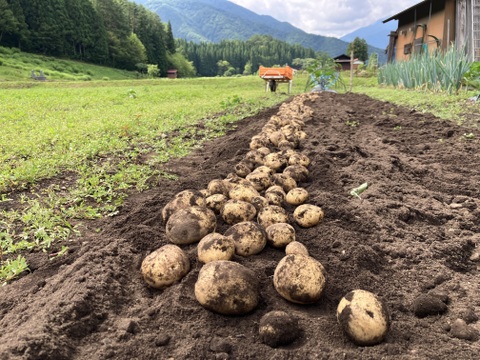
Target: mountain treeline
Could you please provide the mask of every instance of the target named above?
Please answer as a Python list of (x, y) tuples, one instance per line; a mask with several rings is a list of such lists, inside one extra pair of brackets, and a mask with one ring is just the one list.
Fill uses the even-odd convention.
[(138, 64), (146, 63), (156, 65), (162, 74), (166, 74), (168, 65), (167, 52), (175, 53), (173, 34), (170, 27), (161, 22), (160, 17), (143, 6), (126, 0), (0, 0), (0, 46), (15, 47), (27, 52), (69, 58), (129, 70), (138, 70)]
[(182, 39), (177, 39), (177, 46), (189, 61), (192, 61), (197, 71), (197, 74), (201, 76), (209, 76), (243, 74), (250, 74), (254, 73), (258, 70), (260, 65), (268, 67), (279, 65), (292, 64), (293, 60), (297, 58), (315, 58), (315, 51), (298, 45), (294, 45), (275, 39), (271, 36), (267, 35), (254, 35), (248, 41), (232, 40), (224, 40), (217, 44), (205, 42), (200, 43), (188, 42)]

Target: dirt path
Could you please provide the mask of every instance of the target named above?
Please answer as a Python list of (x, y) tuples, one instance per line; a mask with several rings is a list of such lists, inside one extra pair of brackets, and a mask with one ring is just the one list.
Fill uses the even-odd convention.
[[(325, 293), (317, 304), (304, 306), (287, 303), (273, 288), (272, 275), (284, 251), (267, 247), (257, 256), (234, 259), (256, 272), (261, 284), (261, 301), (257, 309), (247, 316), (231, 317), (216, 314), (202, 308), (195, 299), (193, 288), (200, 268), (195, 245), (184, 247), (191, 260), (192, 270), (180, 283), (161, 291), (147, 288), (139, 272), (141, 262), (148, 253), (166, 243), (160, 210), (176, 193), (187, 188), (202, 189), (214, 178), (224, 178), (247, 152), (250, 140), (279, 109), (274, 108), (242, 121), (223, 138), (210, 142), (187, 158), (169, 162), (168, 170), (179, 175), (179, 181), (163, 180), (155, 189), (131, 197), (117, 217), (93, 225), (103, 229), (99, 234), (83, 237), (67, 256), (49, 261), (44, 254), (31, 255), (32, 273), (0, 289), (0, 359), (263, 359), (478, 359), (480, 352), (479, 330), (480, 300), (479, 254), (480, 232), (480, 132), (475, 131), (476, 139), (467, 139), (463, 134), (470, 131), (433, 117), (355, 94), (322, 94), (304, 103), (314, 111), (304, 130), (310, 137), (301, 143), (301, 150), (312, 159), (309, 181), (302, 184), (310, 193), (309, 203), (321, 206), (327, 216), (319, 226), (307, 230), (296, 227), (298, 240), (307, 246), (311, 255), (324, 265), (328, 275)], [(378, 294), (387, 303), (392, 321), (390, 332), (383, 343), (369, 347), (358, 347), (345, 337), (334, 316), (340, 297), (358, 287)], [(272, 348), (260, 342), (257, 323), (269, 310), (284, 310), (296, 316), (302, 330), (299, 339), (289, 346)], [(370, 186), (359, 199), (349, 195), (350, 190), (366, 181)], [(446, 306), (447, 312), (431, 310), (435, 301)], [(219, 219), (219, 230), (227, 227)]]

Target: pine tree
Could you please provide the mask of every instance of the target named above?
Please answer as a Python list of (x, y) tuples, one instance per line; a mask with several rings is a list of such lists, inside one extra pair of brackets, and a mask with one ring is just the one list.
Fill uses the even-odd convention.
[(174, 38), (172, 28), (170, 21), (169, 20), (167, 24), (166, 37), (166, 47), (168, 51), (172, 54), (174, 54), (176, 51), (175, 39)]

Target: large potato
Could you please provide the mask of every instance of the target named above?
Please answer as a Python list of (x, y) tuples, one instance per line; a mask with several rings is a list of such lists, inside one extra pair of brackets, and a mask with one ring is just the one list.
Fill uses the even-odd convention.
[(285, 199), (288, 204), (295, 205), (295, 206), (300, 205), (307, 201), (309, 197), (309, 193), (306, 189), (297, 187), (292, 189), (286, 194)]
[(295, 230), (290, 224), (284, 223), (278, 223), (270, 225), (266, 228), (267, 242), (272, 246), (276, 248), (284, 248), (290, 243), (294, 241), (296, 237)]
[(291, 165), (301, 165), (305, 167), (307, 167), (309, 166), (311, 161), (310, 160), (306, 154), (300, 153), (297, 152), (297, 153), (291, 155), (288, 160), (288, 164)]
[(187, 189), (179, 193), (169, 202), (165, 206), (162, 210), (162, 217), (164, 224), (165, 224), (173, 213), (179, 210), (187, 208), (193, 206), (205, 206), (205, 200), (204, 196), (200, 191)]
[(275, 205), (270, 205), (260, 209), (257, 218), (258, 223), (265, 228), (273, 224), (278, 223), (288, 223), (288, 215), (285, 209), (279, 206)]
[(269, 204), (268, 200), (264, 197), (262, 196), (253, 197), (250, 203), (256, 208), (257, 212), (257, 213), (264, 207), (268, 206)]
[(229, 195), (230, 199), (250, 202), (253, 198), (260, 195), (259, 193), (253, 185), (249, 182), (249, 184), (238, 184), (234, 185), (232, 189), (230, 190)]
[(214, 212), (206, 207), (193, 206), (188, 208), (180, 210), (171, 215), (166, 225), (166, 236), (173, 244), (182, 245), (191, 244), (197, 242), (209, 233), (214, 232), (216, 227), (216, 218)]
[(246, 257), (260, 253), (264, 248), (266, 246), (267, 240), (266, 234), (263, 228), (257, 223), (250, 221), (246, 221), (234, 225), (228, 229), (224, 234), (228, 238), (232, 239), (235, 247), (235, 254)]
[(172, 244), (168, 244), (156, 250), (147, 256), (143, 261), (141, 267), (141, 271), (144, 279), (148, 285), (154, 288), (161, 289), (165, 288), (182, 279), (187, 274), (190, 269), (190, 263), (188, 258), (184, 251), (179, 247)]
[(246, 161), (242, 161), (240, 162), (234, 166), (234, 171), (236, 175), (243, 178), (247, 176), (247, 175), (251, 173), (251, 167)]
[(202, 238), (197, 246), (197, 251), (198, 257), (201, 262), (206, 263), (213, 261), (224, 260), (231, 260), (235, 252), (235, 245), (232, 239), (218, 233), (211, 233)]
[(248, 202), (239, 200), (228, 200), (224, 205), (221, 210), (221, 214), (222, 218), (226, 223), (230, 225), (246, 221), (249, 221), (254, 219), (257, 213), (256, 209), (253, 205)]
[(283, 174), (291, 176), (297, 183), (306, 182), (308, 179), (309, 173), (308, 169), (304, 166), (300, 165), (289, 165), (283, 170)]
[(265, 156), (263, 164), (267, 166), (275, 171), (277, 171), (283, 168), (287, 165), (287, 159), (281, 153), (277, 152), (273, 153), (271, 153)]
[(307, 228), (312, 227), (316, 225), (324, 218), (324, 214), (322, 209), (315, 205), (308, 204), (304, 204), (299, 206), (294, 210), (293, 217), (297, 224), (303, 227)]
[(272, 183), (271, 177), (268, 173), (259, 171), (255, 171), (245, 176), (246, 180), (250, 181), (255, 189), (258, 191), (262, 191), (269, 187)]
[(387, 307), (377, 296), (370, 292), (363, 290), (353, 290), (343, 297), (340, 302), (337, 309), (337, 320), (346, 334), (358, 345), (374, 345), (380, 343), (384, 339), (388, 332), (390, 324), (390, 319)]
[(277, 173), (272, 176), (273, 182), (275, 184), (280, 186), (285, 190), (283, 191), (288, 192), (293, 189), (297, 187), (297, 183), (291, 176), (281, 173)]
[(316, 303), (320, 298), (326, 285), (325, 270), (321, 263), (309, 256), (301, 254), (291, 254), (285, 256), (279, 263), (276, 268), (274, 274), (274, 286), (278, 293), (284, 298), (295, 303), (305, 304)]
[(259, 165), (263, 165), (264, 157), (264, 155), (256, 150), (252, 150), (245, 154), (244, 160), (253, 164), (256, 166)]
[(231, 186), (226, 184), (225, 180), (219, 179), (215, 179), (213, 180), (212, 180), (208, 183), (207, 188), (211, 196), (212, 195), (217, 194), (221, 194), (227, 196), (229, 192)]
[(226, 315), (240, 315), (248, 313), (253, 310), (257, 306), (259, 299), (258, 282), (257, 277), (254, 272), (240, 264), (230, 261), (214, 261), (208, 263), (202, 267), (199, 273), (194, 292), (197, 300), (203, 307), (215, 312)]

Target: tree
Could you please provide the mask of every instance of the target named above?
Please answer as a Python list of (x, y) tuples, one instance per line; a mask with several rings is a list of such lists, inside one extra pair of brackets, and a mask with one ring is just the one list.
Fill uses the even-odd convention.
[(192, 62), (187, 60), (181, 53), (177, 52), (174, 54), (167, 53), (167, 57), (169, 64), (172, 68), (177, 69), (178, 73), (180, 77), (191, 77), (195, 76), (195, 69)]
[(176, 51), (175, 39), (174, 38), (172, 28), (170, 21), (168, 21), (166, 32), (166, 39), (165, 41), (167, 50), (172, 54), (174, 54)]
[(10, 33), (10, 34), (15, 32), (17, 28), (17, 23), (13, 13), (9, 5), (6, 0), (0, 0), (0, 14), (2, 14), (0, 18), (0, 44), (4, 33)]
[(354, 58), (358, 58), (360, 60), (364, 62), (368, 59), (368, 46), (366, 40), (358, 37), (357, 37), (349, 44), (347, 49), (348, 55), (350, 55), (353, 49), (354, 57)]

